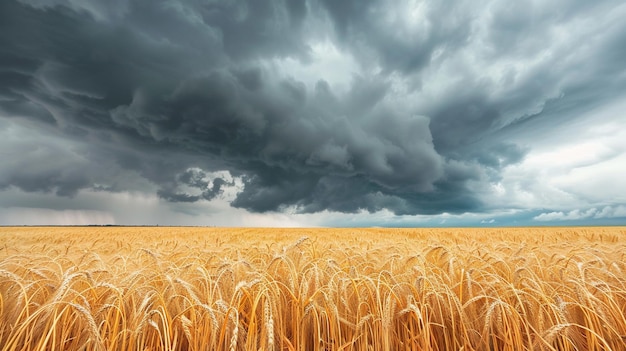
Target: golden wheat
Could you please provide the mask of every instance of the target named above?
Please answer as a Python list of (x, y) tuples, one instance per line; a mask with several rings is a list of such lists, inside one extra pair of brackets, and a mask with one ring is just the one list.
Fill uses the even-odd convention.
[(22, 228), (0, 228), (0, 343), (2, 351), (57, 350), (474, 350), (626, 350), (626, 228), (573, 228), (431, 229), (267, 229), (74, 227), (70, 228)]

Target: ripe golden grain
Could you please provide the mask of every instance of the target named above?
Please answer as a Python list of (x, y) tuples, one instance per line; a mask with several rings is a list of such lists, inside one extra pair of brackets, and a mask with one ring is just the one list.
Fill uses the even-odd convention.
[(30, 228), (0, 228), (0, 316), (0, 343), (2, 351), (63, 349), (68, 350), (326, 350), (454, 350), (614, 350), (626, 348), (626, 261), (626, 229), (618, 227), (590, 228), (513, 228), (486, 230), (470, 229), (232, 229), (196, 228)]

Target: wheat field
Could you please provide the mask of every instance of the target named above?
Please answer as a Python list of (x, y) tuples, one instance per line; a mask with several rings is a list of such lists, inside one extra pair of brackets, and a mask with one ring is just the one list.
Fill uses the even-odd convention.
[(626, 227), (455, 229), (258, 229), (139, 227), (0, 227), (0, 343), (2, 350), (401, 350), (626, 350)]

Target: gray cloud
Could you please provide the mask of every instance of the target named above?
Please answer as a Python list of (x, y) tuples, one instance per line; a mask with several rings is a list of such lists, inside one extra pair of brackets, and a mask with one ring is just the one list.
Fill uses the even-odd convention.
[(453, 52), (466, 44), (472, 32), (472, 12), (473, 3), (467, 2), (434, 1), (411, 5), (404, 2), (382, 1), (359, 1), (355, 0), (343, 1), (322, 0), (323, 7), (327, 10), (339, 39), (356, 50), (358, 57), (368, 61), (373, 58), (386, 71), (398, 71), (404, 73), (412, 73), (420, 70), (429, 65), (435, 53)]
[[(211, 181), (207, 178), (210, 176), (200, 169), (190, 168), (177, 176), (177, 182), (168, 185), (157, 192), (157, 195), (161, 198), (171, 202), (196, 202), (202, 199), (210, 201), (223, 193), (223, 188), (229, 186), (233, 186), (235, 182), (229, 182), (222, 178), (217, 177)], [(196, 194), (191, 194), (179, 189), (181, 186), (190, 188)]]
[[(349, 212), (389, 210), (397, 214), (423, 214), (477, 212), (486, 210), (478, 189), (497, 179), (504, 168), (522, 161), (530, 148), (508, 137), (535, 128), (553, 128), (564, 122), (563, 111), (599, 104), (623, 96), (626, 84), (623, 73), (625, 25), (607, 12), (620, 2), (612, 1), (538, 5), (534, 9), (516, 3), (425, 2), (411, 8), (404, 1), (289, 1), (285, 0), (200, 2), (192, 0), (158, 2), (143, 0), (120, 0), (104, 3), (52, 0), (9, 0), (0, 2), (0, 116), (11, 123), (35, 129), (51, 138), (37, 148), (19, 143), (6, 144), (12, 150), (1, 169), (0, 188), (15, 187), (27, 192), (53, 192), (60, 196), (73, 196), (83, 188), (105, 191), (139, 190), (133, 182), (123, 182), (124, 175), (133, 174), (153, 184), (159, 198), (174, 203), (209, 201), (218, 197), (235, 182), (208, 174), (225, 169), (244, 184), (230, 205), (256, 212), (279, 211), (291, 208), (306, 213), (329, 211)], [(285, 69), (281, 60), (289, 59), (306, 68), (313, 64), (312, 44), (327, 39), (342, 53), (357, 60), (351, 80), (344, 87), (319, 78), (315, 85)], [(592, 16), (607, 17), (586, 27)]]

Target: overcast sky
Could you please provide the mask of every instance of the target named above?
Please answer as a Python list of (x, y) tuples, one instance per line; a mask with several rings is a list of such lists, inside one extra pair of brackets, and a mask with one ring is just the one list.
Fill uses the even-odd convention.
[(448, 226), (626, 224), (626, 4), (621, 0), (486, 1), (398, 0), (0, 0), (0, 224), (139, 224), (242, 226)]

